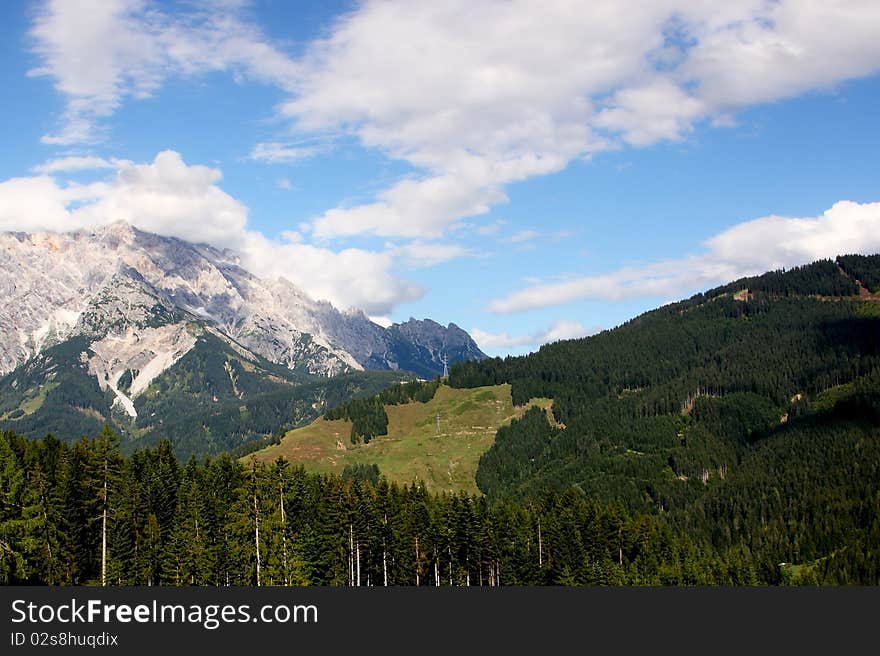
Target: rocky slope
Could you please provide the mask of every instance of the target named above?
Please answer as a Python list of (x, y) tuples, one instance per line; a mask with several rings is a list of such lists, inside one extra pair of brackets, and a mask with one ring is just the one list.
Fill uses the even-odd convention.
[(121, 222), (93, 230), (67, 233), (0, 233), (0, 292), (6, 302), (0, 309), (0, 373), (7, 373), (46, 348), (77, 334), (102, 336), (126, 322), (142, 328), (153, 322), (172, 323), (187, 317), (200, 319), (245, 347), (270, 361), (297, 371), (328, 376), (363, 369), (408, 369), (428, 378), (443, 372), (443, 362), (484, 357), (474, 342), (452, 323), (447, 329), (427, 319), (383, 328), (355, 309), (343, 313), (327, 302), (317, 301), (286, 280), (262, 280), (241, 267), (236, 253), (143, 232)]

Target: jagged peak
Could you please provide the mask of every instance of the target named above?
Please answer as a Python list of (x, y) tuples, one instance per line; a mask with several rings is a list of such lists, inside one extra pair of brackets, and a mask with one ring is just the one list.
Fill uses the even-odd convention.
[(112, 332), (120, 332), (124, 329), (154, 327), (176, 322), (182, 319), (182, 314), (168, 296), (147, 282), (137, 270), (120, 262), (115, 272), (108, 276), (97, 291), (92, 295), (74, 327), (74, 333), (96, 336), (104, 336)]

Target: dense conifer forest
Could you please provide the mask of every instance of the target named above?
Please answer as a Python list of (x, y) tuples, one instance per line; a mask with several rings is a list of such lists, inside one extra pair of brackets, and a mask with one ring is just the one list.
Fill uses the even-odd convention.
[[(768, 440), (772, 441), (788, 421), (829, 405), (829, 399), (851, 392), (854, 384), (870, 393), (880, 373), (880, 299), (860, 300), (858, 286), (837, 262), (823, 261), (808, 266), (746, 279), (642, 315), (620, 327), (589, 338), (553, 343), (526, 357), (498, 358), (458, 365), (452, 368), (449, 384), (460, 388), (511, 382), (514, 403), (522, 404), (535, 397), (552, 397), (556, 426), (536, 411), (498, 432), (495, 444), (482, 458), (476, 482), (490, 496), (528, 497), (548, 487), (559, 489), (574, 485), (590, 497), (621, 500), (630, 510), (653, 512), (684, 504), (702, 495), (706, 485), (724, 477)], [(840, 260), (865, 272), (880, 271), (880, 258), (851, 256)]]
[(563, 491), (549, 489), (522, 501), (463, 495), (429, 494), (421, 485), (400, 486), (386, 482), (373, 467), (352, 468), (339, 477), (311, 474), (280, 459), (270, 466), (238, 463), (227, 456), (181, 465), (167, 442), (125, 458), (119, 455), (112, 431), (68, 445), (52, 436), (32, 442), (8, 433), (0, 433), (0, 583), (123, 585), (600, 585), (623, 584), (676, 585), (827, 584), (878, 584), (880, 531), (880, 438), (876, 422), (864, 418), (869, 410), (856, 404), (820, 418), (805, 418), (743, 464), (724, 485), (713, 488), (685, 511), (665, 513), (630, 513), (623, 503), (588, 498), (575, 486)]

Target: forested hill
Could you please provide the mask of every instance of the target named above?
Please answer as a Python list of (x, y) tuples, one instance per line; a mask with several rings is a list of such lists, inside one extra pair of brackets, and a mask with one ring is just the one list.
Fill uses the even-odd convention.
[[(533, 413), (499, 431), (494, 446), (482, 459), (476, 481), (489, 495), (523, 497), (548, 488), (562, 489), (573, 486), (589, 496), (623, 500), (629, 508), (650, 511), (683, 507), (760, 451), (755, 446), (776, 439), (779, 428), (815, 411), (827, 397), (851, 392), (855, 383), (868, 394), (876, 392), (880, 361), (880, 299), (873, 295), (880, 280), (880, 255), (845, 257), (744, 279), (642, 315), (615, 329), (587, 338), (550, 344), (527, 356), (491, 359), (452, 367), (449, 383), (458, 388), (511, 382), (514, 404), (536, 396), (553, 398), (553, 414), (564, 428), (552, 427), (541, 413)], [(805, 443), (798, 457), (808, 460), (811, 446)]]

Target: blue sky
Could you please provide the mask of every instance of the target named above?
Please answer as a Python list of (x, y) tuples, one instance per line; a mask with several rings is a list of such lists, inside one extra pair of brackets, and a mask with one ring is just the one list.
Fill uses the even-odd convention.
[(234, 249), (258, 276), (285, 276), (318, 298), (363, 309), (380, 323), (426, 317), (463, 326), (490, 354), (523, 353), (553, 339), (574, 337), (617, 325), (643, 311), (737, 277), (846, 252), (880, 252), (880, 209), (876, 155), (880, 150), (880, 5), (876, 2), (648, 0), (577, 3), (543, 2), (171, 2), (67, 0), (2, 4), (0, 73), (7, 101), (0, 107), (0, 230), (85, 229), (122, 218), (146, 230)]

